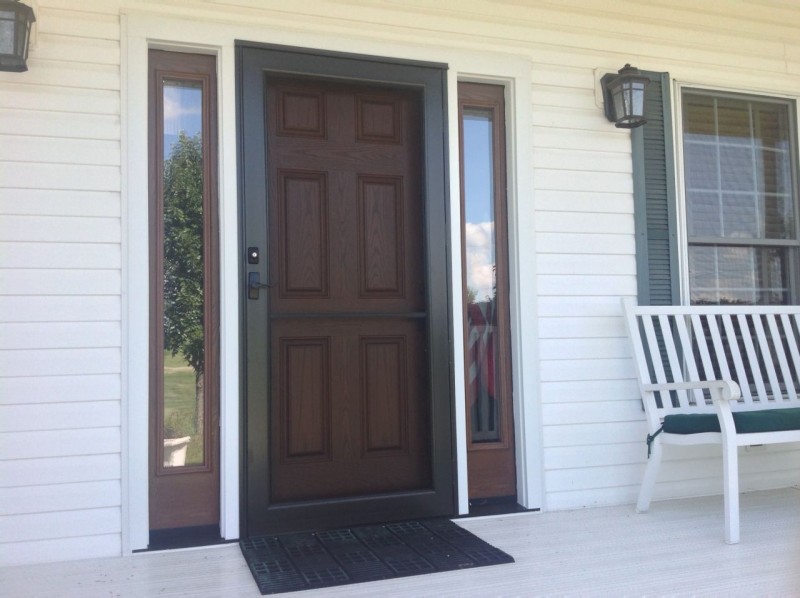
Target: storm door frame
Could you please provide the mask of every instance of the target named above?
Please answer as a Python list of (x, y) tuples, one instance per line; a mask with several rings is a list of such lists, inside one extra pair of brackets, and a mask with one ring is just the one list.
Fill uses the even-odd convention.
[[(236, 41), (236, 58), (240, 233), (240, 339), (241, 423), (240, 533), (243, 538), (269, 525), (256, 515), (255, 503), (260, 500), (269, 505), (269, 476), (255, 475), (257, 471), (269, 471), (269, 458), (255, 464), (251, 455), (269, 455), (268, 403), (248, 404), (248, 398), (269, 387), (267, 368), (247, 370), (249, 361), (270, 364), (266, 343), (263, 355), (249, 355), (248, 328), (268, 330), (267, 310), (263, 302), (258, 306), (246, 299), (247, 261), (247, 245), (268, 247), (266, 215), (247, 213), (248, 205), (267, 197), (266, 165), (264, 72), (325, 78), (355, 83), (381, 84), (420, 90), (422, 98), (422, 143), (423, 147), (422, 176), (427, 298), (428, 368), (432, 400), (430, 435), (433, 481), (431, 490), (402, 493), (382, 499), (387, 508), (398, 514), (424, 506), (440, 515), (455, 515), (458, 511), (454, 438), (454, 336), (451, 289), (449, 222), (450, 207), (448, 169), (447, 66), (443, 64), (368, 56), (278, 45)], [(356, 513), (363, 508), (357, 498), (340, 500), (335, 508), (342, 513)], [(260, 121), (243, 123), (244, 114), (259, 115)], [(316, 510), (309, 504), (308, 519), (316, 519)], [(248, 135), (247, 131), (260, 131), (261, 135)], [(271, 511), (281, 508), (268, 506)]]

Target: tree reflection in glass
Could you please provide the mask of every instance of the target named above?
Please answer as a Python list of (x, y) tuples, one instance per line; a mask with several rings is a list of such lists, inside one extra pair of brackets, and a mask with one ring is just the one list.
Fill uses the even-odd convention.
[(189, 81), (165, 81), (163, 91), (164, 114), (163, 239), (164, 411), (163, 415), (164, 467), (198, 465), (204, 462), (204, 331), (204, 247), (203, 180), (202, 89)]

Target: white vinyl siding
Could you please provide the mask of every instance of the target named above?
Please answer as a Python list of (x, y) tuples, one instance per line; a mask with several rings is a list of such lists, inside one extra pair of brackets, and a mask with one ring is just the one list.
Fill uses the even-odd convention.
[[(605, 120), (598, 91), (599, 77), (630, 62), (643, 70), (668, 73), (681, 84), (796, 98), (800, 89), (800, 5), (774, 0), (705, 3), (694, 0), (562, 0), (558, 2), (506, 0), (433, 1), (335, 0), (287, 4), (284, 0), (37, 0), (36, 38), (27, 73), (0, 73), (0, 468), (0, 554), (6, 564), (119, 554), (123, 547), (122, 431), (123, 279), (121, 244), (131, 208), (147, 201), (146, 193), (131, 194), (126, 213), (121, 212), (122, 161), (131, 145), (121, 143), (124, 13), (181, 21), (181, 41), (203, 26), (232, 32), (226, 44), (241, 39), (401, 58), (458, 62), (458, 56), (511, 56), (530, 65), (530, 105), (511, 106), (531, 124), (509, 136), (517, 151), (529, 156), (533, 193), (513, 199), (511, 215), (534, 207), (520, 229), (510, 231), (517, 268), (537, 273), (523, 282), (516, 310), (536, 316), (535, 325), (523, 331), (527, 353), (514, 356), (534, 390), (522, 397), (543, 444), (529, 450), (540, 454), (545, 469), (526, 472), (544, 485), (543, 509), (551, 510), (634, 502), (646, 458), (644, 418), (625, 341), (619, 298), (637, 293), (630, 134)], [(698, 458), (676, 450), (681, 467), (665, 464), (655, 498), (720, 493), (719, 451), (711, 447)], [(798, 452), (770, 446), (752, 460), (743, 452), (741, 481), (744, 490), (799, 484)], [(235, 169), (221, 170), (223, 220), (235, 221)], [(235, 104), (233, 78), (227, 71), (220, 97), (223, 111)], [(492, 77), (479, 62), (462, 59), (463, 77)], [(199, 33), (190, 43), (209, 48), (212, 42)], [(223, 121), (222, 136), (230, 142), (236, 131)], [(236, 254), (228, 253), (221, 258), (235, 272)], [(461, 280), (453, 280), (454, 303), (459, 304)], [(233, 275), (222, 293), (231, 303)], [(159, 31), (158, 42), (169, 46), (170, 36)], [(127, 267), (145, 273), (146, 262)], [(233, 390), (221, 401), (239, 401)], [(65, 490), (64, 501), (50, 499)]]
[(36, 2), (37, 29), (27, 74), (0, 73), (0, 458), (0, 552), (3, 564), (121, 554), (121, 394), (120, 120), (119, 19), (116, 6), (107, 7), (103, 15), (92, 10), (106, 3), (82, 3), (78, 12), (63, 2)]

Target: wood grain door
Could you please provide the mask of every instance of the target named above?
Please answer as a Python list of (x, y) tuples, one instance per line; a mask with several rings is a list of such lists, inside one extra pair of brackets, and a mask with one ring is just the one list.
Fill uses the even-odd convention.
[[(427, 88), (417, 85), (394, 86), (363, 81), (370, 78), (387, 81), (391, 66), (357, 82), (276, 74), (264, 68), (277, 52), (246, 49), (242, 54), (240, 134), (243, 140), (243, 212), (246, 258), (244, 274), (246, 489), (243, 535), (449, 514), (453, 512), (451, 391), (448, 382), (448, 314), (445, 282), (444, 201), (430, 194), (430, 147), (438, 147), (423, 126), (423, 114), (433, 105)], [(310, 58), (287, 51), (295, 72), (302, 72), (297, 63), (360, 71), (353, 58)]]
[(277, 79), (267, 85), (269, 216), (271, 419), (271, 499), (277, 502), (321, 499), (427, 488), (431, 479), (427, 432), (428, 397), (425, 362), (425, 301), (419, 147), (419, 101), (414, 93), (338, 84)]

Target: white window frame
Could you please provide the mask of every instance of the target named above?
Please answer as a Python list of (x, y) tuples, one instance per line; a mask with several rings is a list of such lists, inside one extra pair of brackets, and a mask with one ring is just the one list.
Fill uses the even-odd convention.
[[(675, 141), (675, 160), (678, 244), (680, 291), (681, 304), (690, 305), (689, 269), (688, 248), (688, 224), (683, 147), (683, 108), (682, 103), (683, 91), (700, 91), (713, 94), (742, 96), (756, 99), (762, 98), (767, 101), (776, 100), (783, 100), (794, 103), (794, 126), (793, 138), (795, 157), (800, 156), (800, 96), (789, 94), (784, 91), (753, 88), (740, 88), (681, 80), (675, 80), (673, 87), (673, 133)], [(797, 189), (796, 218), (800, 227), (800, 166), (794, 164), (795, 185)], [(800, 300), (800, 276), (791, 281), (795, 301)], [(797, 233), (800, 237), (800, 228)]]

